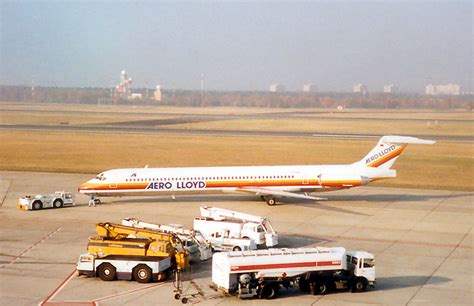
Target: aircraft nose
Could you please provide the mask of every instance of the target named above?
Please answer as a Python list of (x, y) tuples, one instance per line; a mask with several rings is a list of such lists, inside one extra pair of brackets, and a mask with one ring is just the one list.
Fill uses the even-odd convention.
[(90, 187), (88, 183), (82, 183), (84, 184), (80, 184), (80, 186), (78, 188), (78, 192), (89, 190), (89, 186)]

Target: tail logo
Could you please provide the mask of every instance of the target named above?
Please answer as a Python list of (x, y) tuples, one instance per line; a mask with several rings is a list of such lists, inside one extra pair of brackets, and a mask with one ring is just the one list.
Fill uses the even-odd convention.
[(396, 149), (396, 145), (392, 145), (380, 151), (367, 158), (366, 159), (366, 164), (368, 164), (388, 154)]

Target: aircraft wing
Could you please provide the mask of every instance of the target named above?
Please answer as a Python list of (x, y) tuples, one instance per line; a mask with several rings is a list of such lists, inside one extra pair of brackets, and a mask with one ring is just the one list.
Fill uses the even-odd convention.
[(271, 195), (280, 197), (295, 198), (305, 199), (316, 200), (326, 200), (326, 198), (321, 198), (290, 192), (279, 190), (269, 189), (265, 188), (249, 187), (250, 188), (245, 187), (243, 188), (236, 188), (235, 191), (238, 192), (252, 193), (253, 194), (265, 196), (266, 195)]

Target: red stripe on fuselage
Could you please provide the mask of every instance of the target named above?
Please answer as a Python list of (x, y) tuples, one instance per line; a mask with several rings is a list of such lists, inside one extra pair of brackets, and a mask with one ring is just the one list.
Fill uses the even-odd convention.
[(193, 191), (208, 190), (224, 188), (276, 187), (284, 187), (281, 189), (304, 187), (304, 188), (333, 187), (348, 188), (362, 185), (361, 181), (357, 180), (338, 180), (322, 181), (322, 185), (316, 180), (308, 180), (303, 182), (303, 180), (290, 180), (246, 181), (207, 181), (205, 188), (185, 188), (177, 190), (175, 189), (147, 189), (150, 183), (149, 182), (136, 184), (131, 183), (105, 184), (88, 184), (87, 186), (81, 187), (81, 191), (99, 192), (116, 191), (148, 191), (152, 192), (169, 191)]
[(318, 262), (311, 262), (289, 263), (274, 264), (254, 265), (247, 265), (235, 266), (231, 266), (231, 271), (257, 270), (276, 269), (283, 269), (296, 268), (305, 267), (328, 266), (337, 266), (341, 265), (341, 261), (322, 261)]

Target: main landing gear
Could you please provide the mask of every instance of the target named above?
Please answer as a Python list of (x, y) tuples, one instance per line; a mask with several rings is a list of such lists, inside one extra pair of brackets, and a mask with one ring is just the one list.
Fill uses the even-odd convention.
[(91, 206), (95, 206), (97, 204), (101, 204), (101, 202), (99, 198), (94, 195), (90, 195), (89, 202), (88, 201), (90, 207)]
[(263, 200), (268, 204), (266, 205), (273, 206), (277, 204), (276, 201), (273, 196), (261, 196), (262, 200)]

